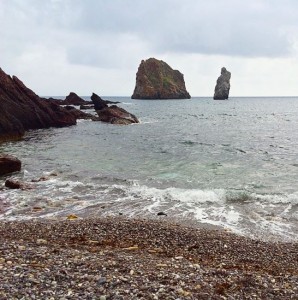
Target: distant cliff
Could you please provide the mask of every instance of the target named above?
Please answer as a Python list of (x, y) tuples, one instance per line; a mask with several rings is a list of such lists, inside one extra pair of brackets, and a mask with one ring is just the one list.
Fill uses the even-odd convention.
[(74, 125), (77, 118), (74, 113), (50, 101), (44, 100), (37, 96), (33, 91), (29, 89), (15, 76), (11, 77), (8, 75), (0, 68), (0, 141), (20, 138), (26, 130), (53, 127), (60, 127)]
[(228, 72), (224, 66), (221, 70), (221, 74), (217, 80), (217, 81), (214, 94), (214, 100), (224, 100), (228, 99), (229, 96), (230, 84), (231, 73), (229, 71)]
[(137, 72), (136, 77), (136, 85), (133, 94), (131, 98), (134, 99), (189, 99), (190, 95), (187, 91), (185, 86), (184, 77), (182, 73), (177, 70), (173, 70), (168, 64), (161, 60), (158, 60), (154, 58), (150, 58), (147, 60), (142, 60)]

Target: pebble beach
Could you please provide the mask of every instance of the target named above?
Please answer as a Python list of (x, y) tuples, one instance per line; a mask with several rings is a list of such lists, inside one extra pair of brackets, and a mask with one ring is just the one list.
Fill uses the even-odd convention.
[(95, 218), (60, 220), (35, 219), (27, 221), (0, 221), (0, 299), (94, 299), (98, 300), (119, 299), (271, 299), (298, 299), (298, 243), (265, 242), (242, 237), (224, 230), (197, 227), (166, 221), (135, 219), (120, 217), (107, 217), (103, 218)]

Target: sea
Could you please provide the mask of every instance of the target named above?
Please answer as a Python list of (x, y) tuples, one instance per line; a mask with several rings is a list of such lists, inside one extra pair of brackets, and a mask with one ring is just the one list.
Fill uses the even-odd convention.
[[(33, 188), (22, 190), (11, 190), (4, 188), (5, 177), (0, 178), (0, 201), (6, 207), (0, 216), (0, 220), (21, 220), (35, 218), (63, 219), (72, 214), (81, 218), (123, 215), (128, 218), (153, 218), (173, 220), (224, 229), (250, 238), (275, 241), (297, 242), (298, 238), (298, 97), (233, 97), (224, 101), (216, 101), (208, 97), (194, 97), (189, 100), (133, 100), (128, 97), (102, 97), (107, 100), (120, 101), (118, 105), (139, 117), (140, 124), (125, 126), (113, 125), (86, 120), (79, 120), (76, 126), (28, 131), (22, 140), (0, 144), (0, 152), (15, 155), (23, 162), (22, 171), (12, 176), (29, 184)], [(42, 177), (47, 180), (33, 182)]]

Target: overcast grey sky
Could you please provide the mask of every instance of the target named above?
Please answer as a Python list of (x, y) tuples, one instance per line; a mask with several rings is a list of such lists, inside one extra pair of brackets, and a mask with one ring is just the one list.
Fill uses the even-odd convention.
[(93, 91), (101, 95), (130, 96), (134, 88), (136, 71), (141, 60), (153, 57), (166, 61), (172, 68), (177, 69), (184, 74), (187, 89), (192, 96), (212, 96), (216, 80), (220, 73), (220, 69), (224, 65), (232, 74), (230, 96), (261, 96), (298, 95), (298, 0), (252, 0), (248, 1), (234, 0), (64, 0), (0, 0), (0, 67), (7, 73), (16, 75), (29, 87), (40, 95), (67, 95), (71, 90), (81, 95), (90, 95)]

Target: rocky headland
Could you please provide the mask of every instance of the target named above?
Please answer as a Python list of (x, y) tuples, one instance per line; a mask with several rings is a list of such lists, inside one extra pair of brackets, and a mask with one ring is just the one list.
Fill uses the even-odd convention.
[(27, 130), (54, 127), (61, 127), (75, 125), (78, 117), (76, 112), (62, 107), (51, 101), (42, 99), (31, 90), (24, 85), (24, 83), (15, 76), (12, 77), (8, 75), (0, 68), (0, 109), (1, 113), (0, 118), (0, 141), (15, 139), (22, 137)]
[(184, 77), (182, 73), (177, 70), (173, 70), (168, 64), (161, 60), (158, 60), (154, 58), (150, 58), (146, 60), (142, 60), (137, 72), (136, 77), (136, 85), (133, 94), (131, 98), (134, 99), (191, 99), (190, 95), (187, 91), (185, 86)]
[(221, 74), (217, 80), (217, 81), (214, 94), (214, 100), (227, 100), (229, 96), (230, 84), (231, 73), (229, 71), (228, 72), (224, 66), (221, 70)]
[(136, 116), (126, 111), (125, 109), (121, 108), (114, 104), (110, 106), (108, 104), (112, 103), (114, 102), (104, 100), (96, 94), (94, 92), (91, 97), (91, 99), (94, 105), (95, 110), (97, 113), (100, 121), (112, 124), (123, 125), (128, 125), (134, 123), (139, 123), (139, 121)]

